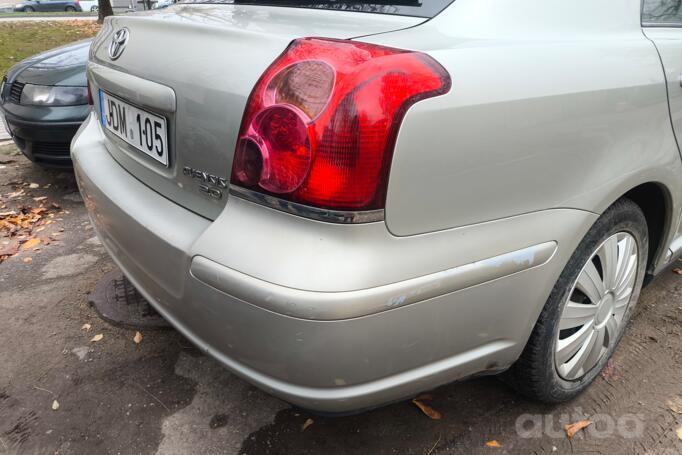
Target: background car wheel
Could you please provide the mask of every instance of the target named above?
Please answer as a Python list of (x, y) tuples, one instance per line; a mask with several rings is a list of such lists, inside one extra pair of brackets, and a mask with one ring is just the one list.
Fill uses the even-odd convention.
[(24, 10), (24, 12), (29, 13), (31, 13), (35, 12), (34, 8), (30, 7), (25, 7)]
[(92, 12), (98, 12), (98, 8), (99, 10), (98, 6), (92, 6), (90, 10)]
[(65, 9), (66, 12), (76, 12), (76, 9), (75, 8), (71, 6), (67, 6)]
[(561, 402), (571, 399), (585, 390), (605, 366), (621, 339), (639, 296), (643, 281), (648, 254), (648, 237), (646, 220), (640, 208), (632, 201), (623, 199), (611, 206), (597, 221), (584, 238), (569, 261), (554, 287), (520, 358), (503, 377), (518, 391), (529, 398), (547, 402)]

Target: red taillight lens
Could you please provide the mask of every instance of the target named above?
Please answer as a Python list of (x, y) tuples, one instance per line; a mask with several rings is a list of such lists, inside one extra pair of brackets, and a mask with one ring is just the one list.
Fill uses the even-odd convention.
[(361, 211), (384, 208), (390, 162), (398, 129), (407, 109), (417, 101), (448, 92), (451, 80), (446, 71), (428, 55), (353, 41), (307, 38), (294, 41), (266, 71), (256, 85), (248, 101), (236, 149), (231, 180), (233, 184), (294, 202), (325, 209)]

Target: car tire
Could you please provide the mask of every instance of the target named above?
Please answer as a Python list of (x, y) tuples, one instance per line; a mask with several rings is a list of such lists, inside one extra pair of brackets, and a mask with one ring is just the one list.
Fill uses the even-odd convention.
[(75, 8), (71, 6), (67, 6), (65, 9), (66, 12), (76, 12), (76, 8)]
[[(517, 391), (530, 399), (552, 403), (564, 402), (577, 396), (589, 386), (606, 365), (619, 343), (634, 309), (643, 283), (648, 255), (649, 244), (646, 219), (638, 204), (623, 198), (606, 210), (584, 237), (557, 281), (543, 309), (520, 358), (502, 377)], [(608, 264), (614, 264), (614, 257), (617, 265), (624, 266), (623, 274), (635, 273), (634, 278), (628, 277), (631, 281), (631, 290), (627, 302), (623, 304), (616, 292), (621, 284), (617, 282), (619, 277)], [(597, 285), (591, 285), (599, 278), (606, 289), (605, 281), (611, 281), (616, 291), (606, 291), (598, 304), (592, 303), (599, 297)], [(586, 337), (576, 354), (570, 355), (580, 337)], [(628, 248), (632, 248), (633, 240), (635, 244), (636, 263), (632, 262), (632, 254), (628, 255)], [(581, 326), (567, 327), (581, 323), (592, 316), (593, 320)], [(611, 255), (615, 239), (616, 256)], [(619, 296), (624, 296), (629, 288), (625, 288)], [(594, 317), (583, 311), (594, 312)], [(590, 348), (589, 341), (596, 338)]]
[(30, 7), (25, 7), (23, 11), (26, 13), (31, 13), (35, 12), (34, 8)]
[(92, 6), (90, 10), (92, 12), (98, 12), (98, 8), (99, 10), (98, 6)]

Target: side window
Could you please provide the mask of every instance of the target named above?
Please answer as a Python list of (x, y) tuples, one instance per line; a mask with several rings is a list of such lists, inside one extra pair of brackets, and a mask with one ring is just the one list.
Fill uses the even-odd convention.
[(665, 25), (682, 26), (682, 0), (643, 0), (642, 13), (642, 25)]

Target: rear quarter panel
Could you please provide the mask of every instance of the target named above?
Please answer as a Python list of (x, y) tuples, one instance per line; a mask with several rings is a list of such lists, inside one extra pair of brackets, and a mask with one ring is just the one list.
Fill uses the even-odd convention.
[(680, 192), (681, 163), (669, 120), (664, 75), (654, 45), (642, 35), (638, 0), (578, 0), (566, 3), (560, 0), (493, 0), (485, 2), (457, 0), (448, 10), (420, 27), (370, 38), (373, 42), (428, 52), (446, 68), (452, 77), (452, 90), (446, 95), (419, 103), (409, 110), (399, 133), (391, 169), (386, 212), (387, 224), (392, 234), (403, 236), (447, 229), (552, 208), (573, 208), (600, 213), (625, 192), (643, 182), (661, 182), (673, 195)]

